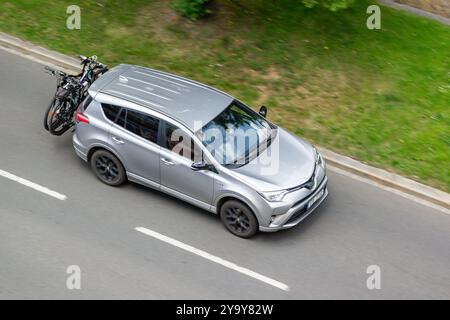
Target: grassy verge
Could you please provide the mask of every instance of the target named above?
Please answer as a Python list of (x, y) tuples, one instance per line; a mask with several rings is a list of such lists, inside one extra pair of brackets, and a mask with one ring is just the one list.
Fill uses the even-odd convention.
[(269, 1), (258, 0), (213, 2), (215, 14), (206, 19), (193, 23), (177, 16), (170, 7), (168, 0), (92, 1), (78, 1), (81, 11), (81, 30), (68, 30), (65, 23), (67, 6), (73, 4), (72, 0), (50, 1), (13, 0), (0, 2), (0, 30), (68, 54), (97, 54), (101, 60), (111, 65), (123, 62), (144, 65), (180, 74), (209, 84), (229, 92), (255, 108), (262, 104), (269, 105), (269, 117), (277, 123), (313, 142), (379, 167), (383, 167), (450, 192), (450, 28), (433, 21), (382, 7), (382, 30), (369, 30), (365, 27), (367, 2), (362, 0), (353, 8), (343, 12), (333, 13), (318, 9), (308, 10), (299, 5), (297, 0)]

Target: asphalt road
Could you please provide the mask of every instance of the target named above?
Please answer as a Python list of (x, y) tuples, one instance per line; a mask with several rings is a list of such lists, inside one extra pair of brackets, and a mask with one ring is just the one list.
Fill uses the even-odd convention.
[[(249, 241), (237, 238), (226, 231), (217, 217), (166, 195), (137, 185), (128, 184), (120, 188), (111, 188), (98, 182), (87, 166), (73, 152), (69, 133), (62, 137), (51, 137), (42, 127), (43, 112), (54, 91), (55, 79), (44, 73), (41, 65), (0, 50), (0, 169), (44, 186), (68, 196), (67, 200), (62, 201), (0, 176), (0, 298), (127, 299), (361, 299), (450, 298), (450, 215), (333, 171), (329, 171), (329, 198), (317, 211), (296, 228), (272, 234), (260, 234)], [(288, 292), (136, 231), (138, 226), (147, 228), (286, 284), (291, 288)], [(81, 290), (68, 290), (66, 286), (68, 265), (78, 265), (81, 269)], [(381, 290), (369, 290), (366, 285), (368, 265), (378, 265), (381, 269)]]

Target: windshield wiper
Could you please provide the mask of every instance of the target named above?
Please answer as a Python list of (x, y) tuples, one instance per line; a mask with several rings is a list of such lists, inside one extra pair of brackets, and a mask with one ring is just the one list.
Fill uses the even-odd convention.
[(246, 164), (248, 163), (241, 164), (231, 163), (226, 163), (228, 164), (223, 164), (223, 166), (227, 168), (231, 168), (233, 169), (241, 167)]
[[(269, 148), (276, 134), (276, 130), (271, 132), (275, 132), (267, 138), (264, 142), (263, 144), (259, 144), (250, 152), (236, 159), (231, 163), (224, 164), (222, 165), (228, 168), (239, 168), (247, 164), (258, 156), (268, 148)], [(259, 150), (260, 145), (267, 146), (263, 150)], [(242, 162), (240, 162), (244, 160), (244, 159), (247, 161)]]

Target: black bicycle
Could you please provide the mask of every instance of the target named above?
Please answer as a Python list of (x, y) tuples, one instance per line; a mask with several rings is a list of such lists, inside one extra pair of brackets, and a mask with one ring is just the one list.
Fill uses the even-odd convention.
[(57, 78), (57, 88), (55, 94), (50, 103), (46, 111), (44, 119), (44, 128), (53, 135), (60, 136), (72, 127), (75, 123), (74, 116), (78, 106), (88, 94), (88, 89), (93, 82), (100, 76), (108, 70), (107, 66), (97, 61), (97, 56), (90, 57), (80, 56), (81, 62), (83, 68), (81, 73), (77, 75), (69, 75), (61, 71), (53, 69), (47, 66), (45, 68), (46, 72)]

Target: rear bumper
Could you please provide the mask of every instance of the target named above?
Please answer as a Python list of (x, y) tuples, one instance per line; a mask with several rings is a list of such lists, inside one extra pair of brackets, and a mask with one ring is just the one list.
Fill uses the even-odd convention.
[[(328, 195), (327, 183), (328, 181), (327, 177), (325, 176), (322, 181), (318, 188), (310, 195), (300, 203), (296, 205), (290, 209), (283, 215), (284, 217), (283, 222), (278, 225), (271, 224), (267, 227), (261, 226), (260, 225), (259, 230), (263, 232), (273, 232), (294, 227), (298, 224), (308, 216), (315, 211), (316, 208), (325, 200)], [(315, 202), (308, 207), (311, 200), (322, 192), (323, 193)]]
[(75, 131), (72, 138), (73, 146), (76, 154), (82, 159), (87, 162), (87, 154), (86, 149), (80, 142)]

